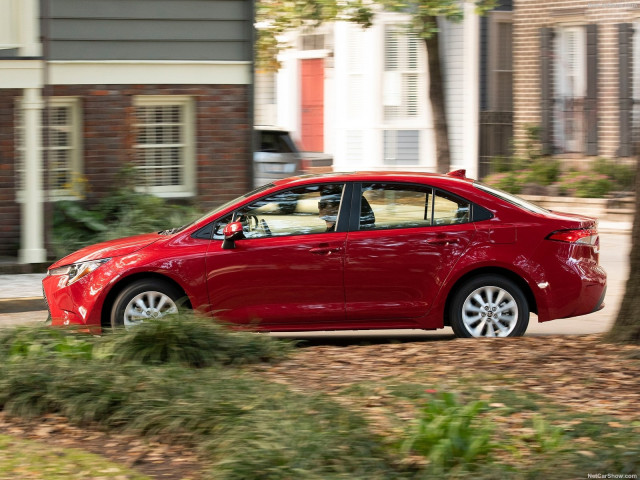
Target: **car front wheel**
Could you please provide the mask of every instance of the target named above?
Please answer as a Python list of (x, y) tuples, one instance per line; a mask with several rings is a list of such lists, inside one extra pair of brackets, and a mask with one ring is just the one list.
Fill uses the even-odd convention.
[(149, 279), (134, 282), (123, 290), (116, 298), (111, 313), (111, 328), (117, 328), (121, 327), (130, 328), (139, 324), (148, 319), (159, 318), (178, 312), (179, 300), (185, 296), (174, 286), (161, 280)]
[(520, 288), (513, 281), (498, 275), (481, 275), (470, 280), (463, 284), (454, 295), (449, 310), (451, 325), (456, 336), (465, 338), (472, 337), (505, 337), (522, 336), (526, 331), (529, 320), (529, 308), (525, 297)]

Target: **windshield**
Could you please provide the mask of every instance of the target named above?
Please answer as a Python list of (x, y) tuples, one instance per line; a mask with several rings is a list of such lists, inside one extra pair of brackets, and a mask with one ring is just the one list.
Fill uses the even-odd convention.
[(229, 201), (219, 206), (208, 212), (193, 222), (191, 223), (197, 223), (217, 213), (222, 211), (235, 203), (239, 202), (255, 194), (268, 189), (274, 186), (274, 184), (270, 183), (259, 187), (247, 193)]
[(474, 182), (475, 187), (487, 193), (526, 210), (535, 213), (547, 213), (547, 210), (523, 199), (515, 195), (509, 193), (481, 183), (479, 182)]

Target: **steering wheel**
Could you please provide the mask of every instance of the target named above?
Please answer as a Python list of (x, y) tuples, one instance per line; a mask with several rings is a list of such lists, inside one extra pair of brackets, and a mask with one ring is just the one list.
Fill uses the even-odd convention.
[(243, 216), (241, 221), (246, 224), (246, 226), (249, 232), (253, 231), (258, 230), (259, 226), (259, 222), (257, 216), (248, 214)]
[(272, 234), (269, 227), (268, 228), (267, 222), (263, 219), (261, 219), (260, 222), (260, 228), (264, 233), (267, 236), (272, 236)]

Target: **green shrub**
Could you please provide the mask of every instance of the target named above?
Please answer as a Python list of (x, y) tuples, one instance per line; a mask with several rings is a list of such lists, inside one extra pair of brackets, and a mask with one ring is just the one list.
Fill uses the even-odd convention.
[(483, 179), (483, 183), (514, 194), (520, 193), (524, 184), (528, 182), (528, 172), (514, 171), (513, 172), (501, 173), (490, 175)]
[(540, 158), (530, 164), (527, 169), (527, 183), (534, 183), (547, 186), (557, 181), (561, 172), (561, 165), (559, 161), (551, 158)]
[(258, 333), (233, 331), (207, 318), (203, 318), (192, 312), (181, 313), (159, 319), (148, 320), (134, 328), (118, 330), (107, 338), (101, 352), (117, 363), (135, 362), (154, 365), (174, 363), (192, 367), (204, 367), (216, 364), (242, 364), (283, 359), (291, 349), (290, 344)]
[(608, 160), (603, 158), (599, 158), (593, 163), (592, 170), (597, 173), (609, 177), (615, 184), (614, 188), (626, 191), (633, 191), (635, 187), (635, 182), (636, 170), (635, 166)]
[(461, 469), (473, 469), (480, 463), (488, 460), (495, 446), (491, 441), (492, 427), (485, 421), (478, 417), (486, 407), (486, 403), (479, 401), (474, 401), (467, 404), (460, 404), (453, 392), (434, 393), (432, 398), (421, 411), (417, 423), (403, 446), (403, 450), (407, 452), (414, 452), (424, 456), (428, 459), (430, 468), (439, 473), (445, 473), (454, 468)]
[(583, 172), (569, 172), (560, 178), (558, 184), (562, 193), (565, 195), (581, 198), (601, 198), (608, 194), (614, 187), (613, 182), (606, 175)]
[(180, 226), (198, 217), (200, 213), (193, 206), (173, 204), (159, 197), (138, 192), (131, 178), (135, 178), (135, 169), (127, 167), (119, 174), (118, 187), (94, 205), (81, 201), (62, 201), (54, 203), (53, 220), (53, 247), (57, 256), (63, 256), (82, 247), (90, 244), (117, 238), (163, 230)]
[(18, 327), (11, 329), (0, 329), (0, 359), (10, 360), (14, 357), (26, 357), (35, 358), (55, 355), (63, 357), (87, 360), (92, 358), (93, 346), (94, 342), (91, 338), (83, 335), (77, 335), (73, 329), (63, 329), (38, 326), (34, 327)]

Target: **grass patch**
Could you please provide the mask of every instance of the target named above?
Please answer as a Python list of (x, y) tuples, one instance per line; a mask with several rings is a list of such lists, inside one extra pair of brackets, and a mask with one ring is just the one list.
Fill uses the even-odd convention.
[(134, 471), (106, 460), (100, 456), (69, 448), (63, 448), (44, 443), (0, 435), (0, 478), (63, 480), (75, 479), (84, 480), (88, 478), (142, 480), (148, 480), (150, 477), (138, 473)]

